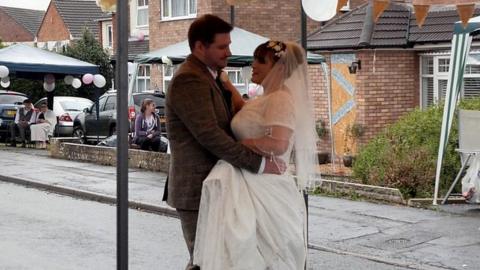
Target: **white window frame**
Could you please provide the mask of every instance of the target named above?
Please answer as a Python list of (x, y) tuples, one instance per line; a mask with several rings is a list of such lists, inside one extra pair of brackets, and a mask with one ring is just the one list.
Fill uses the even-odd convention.
[(230, 74), (235, 74), (235, 79), (234, 81), (230, 80), (231, 81), (233, 85), (237, 86), (241, 86), (245, 85), (245, 83), (242, 77), (241, 71), (242, 72), (241, 68), (237, 68), (227, 67), (225, 70), (229, 76), (230, 79)]
[[(144, 92), (149, 90), (151, 89), (146, 89), (147, 83), (146, 84), (147, 80), (149, 82), (148, 85), (152, 84), (151, 83), (151, 79), (152, 65), (148, 65), (139, 65), (138, 68), (138, 72), (135, 87), (136, 92)], [(141, 81), (143, 80), (146, 82), (142, 85), (145, 85), (145, 89), (139, 89), (139, 81)], [(148, 76), (146, 71), (148, 68), (149, 69)], [(139, 72), (143, 69), (143, 73)]]
[[(148, 4), (149, 0), (136, 0), (137, 2), (137, 14), (136, 23), (137, 27), (148, 27), (149, 25), (149, 14), (148, 9), (149, 5)], [(146, 24), (142, 25), (139, 24), (139, 17), (140, 19), (139, 12), (142, 11), (143, 11), (146, 10), (146, 15), (147, 17)], [(141, 4), (138, 2), (143, 2), (143, 5), (139, 5)]]
[(177, 67), (174, 65), (173, 69), (171, 74), (167, 75), (166, 74), (166, 70), (167, 66), (166, 64), (162, 64), (162, 85), (163, 93), (167, 93), (168, 88), (167, 86), (167, 82), (170, 82), (172, 79)]
[[(182, 0), (160, 0), (161, 4), (161, 19), (162, 21), (166, 21), (179, 20), (196, 18), (197, 17), (198, 7), (198, 1), (200, 0), (193, 0), (195, 5), (195, 11), (194, 13), (190, 13), (191, 8), (190, 4), (190, 0), (184, 0), (183, 1), (187, 1), (187, 6), (188, 14), (184, 16), (172, 16), (172, 1), (182, 1)], [(168, 7), (164, 7), (164, 1), (168, 1)], [(165, 9), (167, 9), (167, 11), (168, 15), (164, 15), (165, 13)]]
[(113, 25), (111, 24), (107, 24), (106, 27), (106, 44), (108, 48), (112, 48), (113, 46)]
[[(424, 54), (420, 55), (420, 91), (420, 104), (421, 108), (425, 108), (429, 105), (424, 99), (424, 94), (426, 90), (423, 87), (423, 78), (433, 78), (433, 104), (437, 104), (442, 99), (439, 86), (439, 81), (444, 80), (448, 81), (449, 77), (449, 72), (439, 72), (440, 63), (439, 65), (440, 60), (445, 59), (450, 60), (450, 54), (446, 53), (439, 53), (437, 54)], [(426, 61), (426, 58), (433, 58), (433, 74), (423, 74), (423, 69), (424, 61)], [(464, 74), (464, 78), (478, 78), (480, 81), (480, 73), (475, 74)], [(463, 86), (461, 90), (460, 97), (463, 98), (464, 96), (464, 90)], [(476, 54), (480, 54), (480, 52), (470, 52), (469, 55)]]

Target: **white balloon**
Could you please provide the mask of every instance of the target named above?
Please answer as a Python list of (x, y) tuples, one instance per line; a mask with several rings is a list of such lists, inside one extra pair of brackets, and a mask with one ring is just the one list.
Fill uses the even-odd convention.
[(47, 84), (49, 83), (44, 82), (43, 85), (44, 89), (48, 92), (52, 92), (55, 88), (55, 83)]
[(321, 0), (323, 1), (315, 0), (302, 0), (302, 5), (305, 12), (310, 18), (316, 21), (328, 21), (336, 15), (337, 9), (338, 0)]
[(73, 76), (69, 75), (68, 75), (64, 77), (64, 80), (65, 84), (70, 85), (71, 85), (74, 78)]
[(4, 88), (6, 88), (10, 86), (10, 81), (6, 82), (0, 81), (0, 85)]
[(106, 84), (106, 80), (104, 76), (100, 74), (96, 74), (95, 76), (94, 74), (94, 78), (93, 81), (95, 86), (99, 88), (101, 88), (105, 86)]
[(74, 78), (72, 82), (72, 86), (77, 89), (81, 87), (82, 84), (80, 79), (76, 78)]
[(9, 75), (9, 71), (8, 67), (1, 65), (0, 66), (0, 78), (3, 78)]
[(10, 82), (10, 77), (8, 76), (4, 77), (0, 80), (5, 83)]

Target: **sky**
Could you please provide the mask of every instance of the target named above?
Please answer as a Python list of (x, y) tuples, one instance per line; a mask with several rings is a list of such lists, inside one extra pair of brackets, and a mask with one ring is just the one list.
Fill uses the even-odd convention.
[(0, 6), (5, 6), (23, 8), (27, 9), (46, 10), (50, 1), (51, 0), (0, 0)]

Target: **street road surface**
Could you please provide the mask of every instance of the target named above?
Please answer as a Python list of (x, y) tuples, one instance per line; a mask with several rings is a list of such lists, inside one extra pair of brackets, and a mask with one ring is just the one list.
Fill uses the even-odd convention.
[[(82, 269), (101, 270), (116, 269), (116, 206), (63, 196), (21, 186), (0, 182), (0, 270), (73, 270)], [(181, 232), (178, 219), (139, 211), (129, 210), (130, 230), (129, 254), (130, 269), (147, 270), (183, 270), (188, 256)], [(406, 268), (396, 267), (356, 257), (325, 252), (309, 250), (309, 269), (325, 269), (346, 270), (357, 269), (390, 270), (401, 270)]]

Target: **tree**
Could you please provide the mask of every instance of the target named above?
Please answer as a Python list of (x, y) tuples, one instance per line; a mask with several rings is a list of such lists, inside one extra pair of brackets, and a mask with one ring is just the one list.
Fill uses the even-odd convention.
[[(76, 41), (74, 41), (64, 49), (64, 55), (88, 62), (99, 66), (99, 73), (105, 77), (107, 83), (101, 92), (102, 93), (111, 87), (111, 83), (113, 76), (113, 69), (111, 64), (109, 55), (92, 33), (86, 27), (83, 31), (82, 38)], [(79, 89), (74, 91), (78, 92), (78, 96), (88, 97), (93, 100), (94, 98), (94, 86), (93, 85), (83, 86)]]

